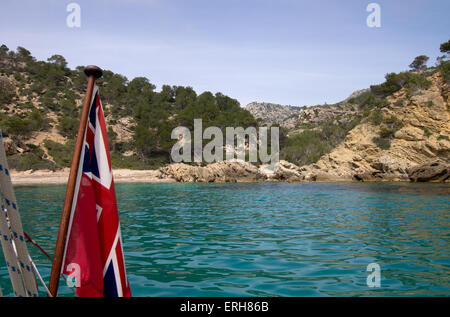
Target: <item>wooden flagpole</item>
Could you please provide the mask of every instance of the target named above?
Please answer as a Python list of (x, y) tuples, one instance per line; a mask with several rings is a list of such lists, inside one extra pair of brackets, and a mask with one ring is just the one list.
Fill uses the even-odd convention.
[(102, 71), (98, 66), (88, 66), (83, 70), (88, 77), (87, 89), (82, 108), (82, 112), (73, 155), (66, 191), (57, 239), (55, 249), (52, 266), (49, 284), (49, 290), (53, 297), (57, 296), (59, 281), (62, 269), (62, 263), (67, 236), (67, 234), (75, 188), (81, 152), (83, 144), (85, 130), (88, 118), (94, 85), (96, 80), (102, 76)]

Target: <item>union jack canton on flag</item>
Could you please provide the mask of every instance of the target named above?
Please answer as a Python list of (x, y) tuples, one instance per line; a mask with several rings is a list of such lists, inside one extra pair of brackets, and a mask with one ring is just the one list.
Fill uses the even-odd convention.
[(117, 205), (104, 115), (97, 85), (93, 91), (87, 125), (85, 129), (84, 140), (78, 171), (63, 260), (62, 273), (71, 276), (75, 283), (77, 296), (84, 297), (104, 296), (109, 297), (127, 297), (132, 295), (126, 275)]

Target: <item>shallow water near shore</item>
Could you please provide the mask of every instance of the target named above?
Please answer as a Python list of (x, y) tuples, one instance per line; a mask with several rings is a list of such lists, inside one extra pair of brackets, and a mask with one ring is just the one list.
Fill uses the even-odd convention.
[[(127, 272), (133, 296), (446, 296), (450, 295), (450, 184), (368, 183), (294, 183), (175, 184), (116, 184)], [(25, 230), (49, 253), (53, 253), (66, 186), (16, 187), (16, 193)], [(366, 267), (370, 263), (378, 263), (381, 269), (381, 288), (368, 288)], [(30, 244), (29, 250), (46, 282), (52, 264)], [(0, 260), (0, 285), (5, 296), (13, 295), (3, 256)], [(60, 296), (74, 296), (61, 279)], [(46, 294), (40, 285), (41, 297)]]

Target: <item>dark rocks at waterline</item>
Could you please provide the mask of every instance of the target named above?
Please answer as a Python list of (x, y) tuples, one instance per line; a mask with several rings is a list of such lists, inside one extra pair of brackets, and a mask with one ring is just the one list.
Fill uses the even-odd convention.
[(442, 160), (436, 160), (431, 162), (419, 165), (411, 168), (407, 170), (410, 181), (415, 182), (450, 182), (450, 163)]

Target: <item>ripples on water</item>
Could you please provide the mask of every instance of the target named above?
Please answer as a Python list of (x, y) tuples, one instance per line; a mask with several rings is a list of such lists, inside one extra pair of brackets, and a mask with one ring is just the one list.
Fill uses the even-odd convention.
[[(448, 295), (450, 291), (450, 209), (450, 184), (426, 184), (284, 183), (232, 184), (116, 184), (128, 277), (134, 296), (323, 296)], [(25, 230), (48, 251), (53, 252), (65, 188), (61, 186), (21, 187), (16, 190)], [(377, 262), (381, 267), (381, 288), (373, 289), (366, 286), (367, 264)], [(51, 264), (31, 245), (30, 251), (45, 279), (49, 276)], [(12, 292), (3, 257), (0, 260), (0, 282), (5, 295)], [(71, 296), (71, 291), (62, 282), (59, 294)]]

